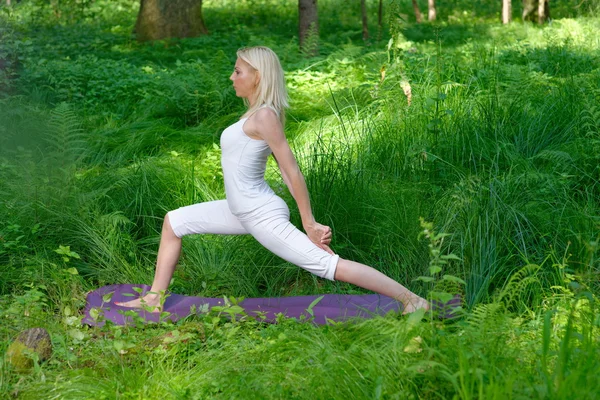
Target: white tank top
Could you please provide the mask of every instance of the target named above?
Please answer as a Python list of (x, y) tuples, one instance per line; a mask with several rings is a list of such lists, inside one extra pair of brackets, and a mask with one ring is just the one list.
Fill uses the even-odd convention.
[(273, 196), (274, 192), (266, 182), (264, 178), (267, 160), (272, 151), (264, 140), (250, 138), (243, 130), (243, 126), (248, 118), (244, 118), (225, 129), (220, 139), (222, 154), (221, 160), (227, 201), (231, 212), (236, 216), (241, 217), (263, 205)]

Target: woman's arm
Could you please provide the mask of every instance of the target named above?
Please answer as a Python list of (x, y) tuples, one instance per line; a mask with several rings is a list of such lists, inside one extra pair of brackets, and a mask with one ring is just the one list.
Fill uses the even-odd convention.
[(328, 246), (331, 240), (331, 229), (327, 226), (320, 224), (315, 221), (312, 211), (308, 192), (304, 177), (300, 170), (296, 160), (285, 137), (280, 121), (274, 111), (268, 108), (263, 108), (255, 113), (245, 125), (245, 129), (250, 136), (255, 136), (265, 140), (271, 149), (281, 171), (283, 180), (284, 180), (296, 202), (301, 216), (303, 227), (309, 238), (316, 244), (330, 253), (331, 251)]
[(288, 189), (294, 198), (294, 195), (292, 185), (284, 169), (282, 169), (275, 155), (273, 153), (273, 158), (274, 158), (280, 170), (282, 178)]

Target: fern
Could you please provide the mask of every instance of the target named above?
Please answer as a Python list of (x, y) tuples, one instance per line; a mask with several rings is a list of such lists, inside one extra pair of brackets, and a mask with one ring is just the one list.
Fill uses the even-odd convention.
[(302, 55), (307, 58), (314, 56), (318, 54), (319, 46), (319, 42), (318, 27), (314, 24), (308, 28), (307, 36), (301, 50)]
[(563, 151), (546, 149), (541, 151), (532, 158), (535, 160), (539, 160), (548, 161), (553, 164), (559, 164), (568, 165), (573, 163), (573, 157), (568, 153)]
[(64, 168), (69, 165), (75, 164), (81, 160), (85, 150), (85, 136), (75, 113), (70, 107), (68, 103), (61, 103), (52, 111), (49, 123), (49, 130), (46, 139), (49, 150), (48, 156), (60, 166)]
[(503, 288), (497, 296), (496, 301), (504, 304), (507, 308), (516, 303), (523, 293), (529, 288), (531, 284), (539, 283), (539, 280), (536, 275), (540, 269), (540, 265), (532, 264), (528, 264), (513, 274), (511, 276), (506, 283)]
[(469, 314), (466, 322), (470, 330), (478, 331), (490, 325), (495, 326), (500, 325), (499, 321), (504, 313), (503, 303), (497, 302), (487, 304), (480, 304), (473, 308)]
[(600, 137), (600, 108), (595, 105), (589, 105), (581, 111), (582, 126), (585, 136), (592, 137)]

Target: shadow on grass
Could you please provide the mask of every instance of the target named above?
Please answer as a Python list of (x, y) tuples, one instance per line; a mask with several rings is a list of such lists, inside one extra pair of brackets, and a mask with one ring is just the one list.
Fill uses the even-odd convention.
[(438, 25), (426, 23), (424, 24), (414, 24), (409, 26), (403, 30), (403, 34), (408, 40), (419, 43), (430, 42), (436, 43), (439, 39), (444, 46), (456, 46), (461, 45), (472, 39), (482, 40), (490, 36), (489, 24), (470, 25), (466, 24)]
[(595, 69), (600, 68), (600, 53), (596, 54), (592, 54), (585, 52), (577, 51), (564, 45), (562, 46), (550, 46), (543, 48), (531, 48), (511, 49), (500, 52), (499, 58), (503, 63), (519, 65), (528, 65), (531, 70), (540, 72), (557, 77), (567, 77), (575, 75), (590, 73)]

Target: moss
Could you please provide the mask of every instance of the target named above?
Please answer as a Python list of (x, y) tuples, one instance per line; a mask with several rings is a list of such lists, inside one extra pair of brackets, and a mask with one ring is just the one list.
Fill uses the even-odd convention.
[(30, 355), (30, 349), (21, 342), (15, 341), (9, 347), (6, 354), (7, 360), (15, 369), (20, 370), (25, 370), (31, 368), (33, 365), (33, 361)]
[(52, 355), (52, 344), (50, 336), (46, 330), (42, 328), (32, 328), (20, 333), (16, 340), (9, 346), (6, 353), (7, 360), (16, 370), (27, 370), (33, 366), (33, 353), (37, 354), (38, 360), (43, 361), (47, 360)]

